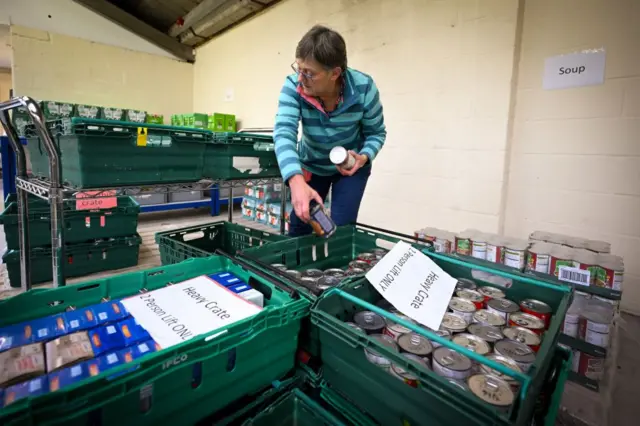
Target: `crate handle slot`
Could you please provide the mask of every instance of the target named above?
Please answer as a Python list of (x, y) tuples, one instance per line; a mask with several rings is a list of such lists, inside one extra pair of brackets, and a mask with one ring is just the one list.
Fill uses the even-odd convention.
[(394, 231), (389, 230), (369, 225), (356, 222), (355, 225), (360, 229), (365, 230), (371, 230), (387, 234), (398, 237), (413, 243), (419, 243), (428, 247), (428, 249), (433, 250), (434, 246), (432, 242), (425, 239), (419, 238), (415, 236), (412, 236)]
[(77, 287), (77, 291), (80, 292), (89, 290), (94, 289), (100, 287), (100, 283), (95, 283), (97, 284), (91, 284), (83, 286), (79, 286)]
[[(182, 235), (183, 242), (187, 242), (192, 240), (204, 238), (206, 234), (202, 231), (198, 231), (200, 232), (189, 233)], [(211, 234), (210, 233), (209, 238), (209, 239), (213, 239)], [(215, 236), (215, 234), (212, 235)]]
[(483, 364), (522, 383), (522, 387), (520, 392), (523, 399), (524, 399), (531, 381), (531, 378), (525, 374), (516, 372), (494, 361), (488, 359), (450, 341), (443, 338), (432, 332), (419, 327), (355, 296), (345, 291), (335, 288), (329, 290), (327, 297), (331, 294), (336, 294), (340, 297), (346, 299), (363, 308), (371, 311), (391, 321), (399, 324), (411, 330), (411, 331), (437, 343), (464, 355), (476, 362)]

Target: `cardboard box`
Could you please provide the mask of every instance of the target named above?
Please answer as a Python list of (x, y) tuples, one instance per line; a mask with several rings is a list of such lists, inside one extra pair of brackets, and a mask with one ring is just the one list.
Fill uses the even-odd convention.
[(225, 125), (226, 115), (221, 113), (215, 113), (209, 116), (209, 122), (208, 129), (214, 132), (225, 132)]
[(224, 132), (236, 132), (236, 119), (235, 115), (230, 114), (226, 114), (228, 115), (225, 115), (225, 123), (224, 128), (225, 128)]
[(153, 124), (164, 124), (164, 116), (159, 114), (147, 114), (146, 119), (146, 123)]

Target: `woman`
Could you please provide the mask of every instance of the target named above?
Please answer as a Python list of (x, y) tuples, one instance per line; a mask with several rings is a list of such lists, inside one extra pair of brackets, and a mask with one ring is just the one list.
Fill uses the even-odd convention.
[[(341, 35), (331, 29), (321, 26), (314, 26), (299, 42), (296, 51), (296, 61), (291, 65), (296, 74), (288, 76), (280, 93), (274, 133), (276, 154), (283, 179), (290, 187), (294, 211), (291, 215), (290, 236), (299, 236), (311, 233), (311, 228), (307, 223), (309, 219), (309, 202), (314, 200), (321, 204), (332, 189), (331, 217), (338, 226), (355, 222), (363, 195), (371, 170), (371, 164), (385, 142), (386, 136), (382, 107), (377, 88), (370, 76), (347, 67), (346, 45)], [(355, 159), (355, 165), (349, 169), (336, 166), (328, 159), (331, 149), (338, 146), (346, 148)], [(297, 138), (299, 121), (302, 123), (302, 136), (299, 144)]]

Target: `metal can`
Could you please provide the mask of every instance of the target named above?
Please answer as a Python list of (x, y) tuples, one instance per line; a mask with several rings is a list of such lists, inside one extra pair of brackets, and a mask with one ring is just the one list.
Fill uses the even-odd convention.
[(303, 283), (307, 283), (307, 287), (314, 289), (319, 279), (320, 278), (317, 278), (304, 276), (299, 280)]
[(356, 260), (359, 260), (365, 262), (369, 264), (373, 261), (377, 260), (377, 258), (375, 254), (370, 252), (366, 252), (358, 255)]
[(504, 336), (500, 328), (488, 325), (485, 325), (477, 323), (473, 323), (468, 326), (468, 332), (478, 337), (491, 344), (493, 344), (498, 341), (504, 339)]
[(287, 269), (288, 269), (286, 265), (278, 263), (274, 263), (270, 265), (270, 266), (276, 269), (283, 271), (287, 271)]
[(302, 276), (305, 277), (309, 277), (317, 279), (324, 276), (324, 272), (321, 270), (311, 268), (313, 269), (308, 269), (302, 272)]
[(345, 273), (346, 272), (341, 269), (335, 268), (331, 268), (324, 271), (324, 275), (341, 279), (345, 277)]
[(615, 290), (622, 290), (622, 288), (624, 277), (624, 264), (620, 261), (616, 261), (608, 260), (602, 261), (598, 260), (598, 269), (596, 283), (597, 286), (609, 288)]
[(559, 275), (559, 271), (561, 267), (573, 267), (573, 249), (565, 247), (554, 245), (551, 251), (550, 256), (549, 274), (553, 275), (557, 278)]
[(574, 263), (574, 267), (576, 267), (589, 272), (589, 276), (588, 285), (592, 286), (596, 284), (597, 277), (599, 268), (598, 263), (597, 255), (594, 253), (587, 250), (576, 250), (573, 257)]
[(300, 280), (302, 277), (302, 273), (298, 271), (294, 270), (285, 270), (285, 273), (296, 279)]
[(449, 232), (445, 231), (439, 231), (434, 241), (433, 239), (434, 250), (439, 253), (451, 253), (453, 247), (455, 243), (455, 235)]
[(519, 305), (510, 300), (506, 299), (492, 299), (487, 302), (487, 310), (491, 312), (501, 316), (508, 323), (510, 315), (520, 311)]
[(378, 248), (375, 249), (371, 251), (375, 256), (377, 260), (379, 260), (383, 258), (388, 252), (386, 249)]
[(438, 347), (433, 353), (433, 357), (432, 366), (435, 373), (441, 376), (456, 380), (463, 380), (470, 376), (472, 371), (472, 363), (469, 358), (451, 349), (444, 347)]
[(318, 289), (323, 290), (323, 291), (336, 286), (339, 285), (341, 280), (339, 278), (332, 276), (325, 276), (321, 277), (317, 280), (316, 285)]
[(551, 256), (552, 244), (541, 242), (536, 242), (528, 250), (526, 271), (545, 273), (543, 274), (549, 274), (549, 269)]
[(487, 235), (480, 233), (474, 236), (471, 241), (471, 256), (479, 259), (486, 260), (487, 248)]
[(369, 334), (378, 334), (382, 333), (386, 325), (385, 319), (381, 316), (373, 312), (369, 311), (359, 311), (354, 316), (354, 322), (359, 326), (365, 330)]
[[(483, 364), (480, 364), (480, 372), (498, 377), (508, 383), (513, 391), (516, 392), (520, 389), (520, 383), (516, 380), (505, 374), (503, 374)], [(495, 354), (491, 354), (486, 358), (500, 364), (518, 373), (522, 373), (522, 371), (516, 362), (510, 358), (501, 355)]]
[(494, 235), (487, 239), (487, 243), (486, 256), (486, 260), (494, 263), (498, 263), (502, 264), (504, 261), (504, 248), (502, 238)]
[[(410, 333), (412, 331), (405, 326), (386, 320), (386, 326), (384, 330), (384, 334), (388, 335), (396, 340), (402, 335), (406, 333)], [(402, 314), (394, 314), (404, 320), (410, 323), (414, 323), (412, 319)]]
[(367, 272), (363, 269), (357, 268), (350, 268), (345, 272), (345, 276), (355, 276), (364, 274)]
[(492, 299), (502, 299), (506, 297), (506, 294), (501, 290), (495, 287), (487, 286), (482, 286), (477, 289), (478, 292), (483, 295), (485, 303)]
[[(443, 328), (441, 328), (437, 330), (430, 330), (432, 331), (440, 337), (446, 340), (451, 340), (452, 333), (448, 330)], [(431, 344), (434, 349), (442, 346), (441, 344), (432, 340), (430, 340)]]
[(522, 312), (517, 312), (510, 315), (509, 326), (516, 327), (523, 327), (528, 329), (539, 335), (543, 334), (545, 329), (545, 325), (543, 321), (539, 318), (530, 314)]
[(366, 332), (363, 328), (352, 322), (345, 322), (346, 325), (355, 330), (364, 334), (366, 334)]
[(443, 319), (441, 323), (440, 328), (450, 332), (452, 335), (456, 333), (463, 332), (465, 331), (467, 327), (469, 322), (462, 317), (458, 315), (450, 313), (444, 313)]
[(470, 391), (484, 402), (492, 406), (500, 411), (507, 411), (514, 401), (515, 395), (510, 385), (505, 381), (495, 376), (483, 374), (477, 374), (470, 377), (467, 382)]
[(456, 284), (455, 291), (466, 289), (475, 290), (477, 287), (476, 283), (473, 280), (465, 278), (458, 278)]
[(502, 327), (506, 325), (506, 320), (501, 315), (491, 312), (486, 309), (482, 309), (475, 312), (473, 316), (472, 322), (496, 327)]
[(465, 289), (461, 289), (456, 292), (456, 295), (460, 298), (467, 300), (471, 302), (475, 305), (476, 309), (482, 309), (484, 306), (484, 302), (485, 300), (483, 295), (477, 291), (473, 290)]
[(537, 317), (543, 321), (545, 330), (549, 327), (551, 319), (552, 314), (552, 310), (550, 306), (544, 302), (536, 299), (525, 299), (520, 302), (521, 311), (534, 316)]
[(525, 259), (526, 251), (528, 247), (528, 242), (517, 240), (510, 240), (505, 244), (504, 255), (504, 260), (503, 265), (514, 268), (519, 270), (523, 270), (525, 265)]
[(494, 353), (513, 359), (524, 373), (526, 373), (534, 362), (535, 360), (535, 352), (528, 346), (522, 343), (511, 340), (505, 339), (497, 342), (494, 346)]
[(541, 342), (541, 337), (528, 328), (514, 326), (512, 327), (508, 327), (503, 329), (503, 333), (506, 338), (510, 340), (516, 341), (524, 344), (530, 347), (534, 352), (538, 352)]
[(605, 358), (595, 356), (582, 352), (580, 354), (578, 368), (578, 374), (582, 375), (588, 378), (593, 380), (600, 381), (603, 375), (604, 369)]
[[(389, 371), (391, 375), (403, 381), (407, 384), (412, 387), (417, 388), (419, 383), (418, 377), (412, 373), (408, 371), (403, 367), (397, 364), (391, 364), (391, 367)], [(403, 353), (402, 356), (407, 359), (414, 363), (422, 366), (427, 369), (431, 369), (430, 365), (424, 359), (412, 354), (408, 353)]]
[(580, 317), (578, 309), (571, 309), (571, 306), (566, 314), (562, 324), (561, 331), (565, 334), (571, 337), (578, 338), (579, 321)]
[[(373, 349), (368, 348), (364, 348), (364, 352), (366, 357), (369, 362), (383, 368), (388, 368), (392, 362), (389, 359), (383, 356)], [(394, 340), (390, 337), (385, 335), (379, 334), (374, 334), (369, 337), (375, 340), (380, 344), (384, 346), (393, 351), (398, 351), (398, 347)]]
[(464, 319), (468, 323), (472, 322), (473, 314), (477, 310), (475, 305), (471, 301), (457, 297), (453, 297), (450, 301), (448, 306), (453, 313), (458, 315)]
[(579, 320), (579, 337), (589, 343), (606, 348), (609, 343), (609, 336), (612, 319), (611, 313), (597, 307), (591, 306), (591, 309), (583, 312)]
[(356, 259), (356, 260), (350, 262), (349, 264), (349, 268), (352, 269), (358, 269), (366, 271), (370, 269), (370, 267), (369, 263), (361, 260)]
[(324, 238), (330, 238), (335, 233), (337, 226), (325, 210), (323, 205), (319, 204), (315, 200), (311, 200), (310, 204), (309, 213), (310, 218), (308, 223), (317, 235)]
[(475, 235), (480, 234), (480, 231), (473, 229), (469, 229), (461, 232), (455, 236), (455, 253), (462, 255), (471, 255), (472, 240)]
[(481, 338), (475, 335), (468, 333), (461, 333), (452, 337), (452, 342), (457, 344), (467, 349), (480, 355), (486, 355), (491, 352), (491, 347), (488, 342)]
[(397, 342), (400, 350), (423, 358), (429, 358), (433, 350), (431, 342), (426, 338), (416, 333), (405, 333), (398, 337)]

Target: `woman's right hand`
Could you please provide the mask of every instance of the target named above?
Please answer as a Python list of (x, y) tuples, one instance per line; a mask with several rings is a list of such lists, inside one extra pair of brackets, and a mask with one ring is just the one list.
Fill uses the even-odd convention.
[(317, 192), (306, 183), (302, 175), (295, 175), (289, 179), (289, 184), (291, 191), (292, 203), (296, 216), (306, 223), (310, 220), (309, 210), (309, 206), (312, 199), (322, 205), (323, 201)]

